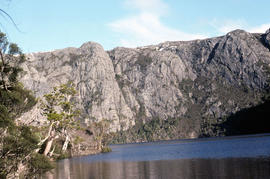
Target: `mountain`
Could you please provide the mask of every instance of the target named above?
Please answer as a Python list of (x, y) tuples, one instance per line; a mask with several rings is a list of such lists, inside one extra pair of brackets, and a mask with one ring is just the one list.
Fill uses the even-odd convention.
[[(27, 54), (28, 59), (22, 66), (25, 72), (20, 78), (25, 87), (33, 91), (37, 97), (41, 97), (55, 86), (65, 82), (72, 81), (76, 86), (78, 94), (75, 100), (82, 113), (81, 120), (88, 125), (92, 119), (107, 119), (111, 121), (111, 132), (119, 131), (115, 138), (116, 142), (127, 142), (179, 138), (188, 138), (202, 136), (224, 135), (225, 131), (219, 124), (224, 123), (232, 115), (241, 110), (262, 104), (262, 98), (268, 94), (270, 74), (270, 30), (263, 34), (253, 34), (238, 29), (223, 36), (201, 40), (167, 42), (156, 45), (134, 48), (126, 48), (120, 47), (105, 52), (101, 45), (93, 42), (84, 43), (80, 48), (68, 48), (51, 52)], [(30, 121), (40, 119), (37, 108), (24, 115), (21, 119)]]

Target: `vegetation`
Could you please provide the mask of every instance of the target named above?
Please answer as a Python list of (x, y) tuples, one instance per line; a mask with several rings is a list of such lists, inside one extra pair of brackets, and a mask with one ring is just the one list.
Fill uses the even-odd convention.
[[(12, 43), (9, 43), (4, 33), (0, 33), (0, 134), (0, 178), (18, 177), (19, 173), (23, 177), (32, 178), (54, 168), (51, 159), (60, 159), (68, 157), (69, 153), (68, 149), (72, 149), (72, 145), (80, 144), (83, 139), (77, 137), (73, 138), (70, 131), (76, 129), (80, 129), (79, 123), (76, 119), (79, 115), (79, 111), (77, 110), (73, 101), (76, 91), (73, 84), (69, 82), (65, 84), (55, 87), (51, 93), (44, 95), (44, 100), (42, 103), (43, 115), (48, 119), (48, 126), (44, 126), (40, 128), (25, 126), (21, 124), (16, 124), (15, 119), (19, 117), (23, 113), (31, 109), (37, 102), (31, 91), (24, 89), (23, 85), (16, 80), (21, 71), (20, 65), (25, 61), (25, 57), (18, 46)], [(111, 149), (106, 147), (105, 137), (109, 125), (107, 121), (95, 122), (94, 127), (95, 138), (98, 144), (98, 149), (108, 153)]]
[(110, 147), (106, 146), (102, 148), (101, 152), (103, 153), (107, 153), (112, 151), (112, 149)]
[[(0, 141), (0, 178), (14, 177), (24, 170), (26, 174), (31, 170), (33, 175), (51, 169), (51, 163), (46, 159), (40, 160), (40, 154), (35, 152), (38, 142), (38, 138), (33, 131), (31, 127), (16, 124), (15, 118), (20, 116), (23, 113), (31, 109), (36, 103), (36, 101), (30, 91), (24, 89), (22, 85), (18, 82), (17, 77), (22, 70), (19, 66), (25, 59), (25, 58), (20, 49), (16, 44), (10, 43), (4, 33), (0, 32), (0, 82), (0, 134), (1, 132)], [(42, 162), (44, 165), (37, 165), (37, 162)], [(35, 162), (29, 162), (31, 161), (37, 161)]]
[[(199, 123), (200, 128), (199, 131), (199, 137), (223, 136), (227, 134), (226, 130), (229, 129), (224, 127), (221, 125), (227, 120), (229, 116), (225, 116), (226, 112), (228, 114), (237, 112), (237, 110), (250, 107), (260, 103), (262, 97), (264, 93), (263, 91), (259, 91), (248, 86), (244, 82), (241, 84), (235, 84), (235, 86), (228, 84), (221, 78), (216, 78), (214, 81), (209, 78), (203, 77), (198, 77), (194, 82), (190, 80), (184, 80), (179, 84), (179, 88), (183, 93), (190, 101), (186, 103), (188, 110), (185, 117), (190, 119), (188, 123)], [(192, 94), (189, 97), (189, 93)]]
[(148, 65), (149, 65), (151, 64), (153, 60), (152, 59), (149, 55), (145, 55), (141, 54), (138, 56), (138, 59), (135, 63), (135, 65), (139, 65), (141, 70), (144, 72), (147, 70)]
[(224, 133), (226, 136), (231, 135), (255, 134), (262, 133), (268, 133), (270, 132), (270, 128), (268, 124), (270, 113), (269, 108), (270, 110), (270, 98), (267, 96), (260, 104), (250, 107), (241, 110), (227, 117), (228, 118), (221, 123), (216, 125), (218, 127), (224, 130)]
[(48, 122), (48, 126), (47, 135), (40, 143), (40, 145), (45, 145), (44, 149), (40, 148), (40, 151), (46, 156), (52, 157), (54, 153), (56, 146), (53, 147), (53, 142), (57, 139), (61, 137), (65, 139), (62, 145), (62, 152), (65, 153), (71, 140), (71, 137), (68, 130), (75, 129), (79, 129), (79, 124), (76, 119), (79, 115), (79, 110), (76, 109), (75, 105), (72, 100), (76, 93), (74, 86), (70, 81), (68, 83), (55, 87), (51, 93), (44, 95), (45, 100), (42, 106), (44, 114), (47, 118)]
[(131, 128), (125, 131), (121, 131), (114, 134), (110, 137), (110, 143), (119, 143), (140, 142), (153, 141), (171, 139), (175, 139), (178, 137), (176, 134), (178, 130), (177, 129), (180, 123), (180, 119), (176, 118), (170, 118), (170, 117), (166, 120), (164, 120), (159, 118), (155, 118), (149, 121), (144, 123), (141, 121), (137, 121), (135, 125)]
[(43, 155), (38, 153), (34, 153), (29, 161), (28, 165), (32, 166), (31, 167), (27, 175), (28, 178), (34, 178), (35, 176), (39, 176), (48, 171), (49, 171), (54, 168), (54, 164), (51, 162), (49, 158)]
[(198, 137), (207, 137), (220, 136), (224, 136), (225, 134), (226, 129), (225, 129), (219, 126), (226, 120), (226, 117), (225, 117), (221, 119), (213, 118), (209, 117), (207, 118), (203, 117), (202, 120), (200, 128), (200, 136)]
[(97, 150), (101, 151), (102, 152), (109, 152), (112, 150), (107, 146), (108, 142), (108, 139), (109, 135), (108, 130), (110, 125), (110, 121), (104, 119), (100, 121), (96, 121), (91, 124), (91, 131), (93, 131), (94, 138), (97, 143)]

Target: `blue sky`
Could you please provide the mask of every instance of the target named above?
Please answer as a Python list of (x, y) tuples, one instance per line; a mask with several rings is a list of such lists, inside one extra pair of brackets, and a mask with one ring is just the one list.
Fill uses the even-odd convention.
[(243, 29), (250, 32), (263, 32), (270, 27), (270, 15), (269, 10), (270, 4), (270, 0), (228, 0), (224, 1), (220, 0), (99, 0), (97, 1), (89, 0), (8, 0), (1, 0), (0, 7), (11, 15), (18, 26), (20, 30), (19, 32), (5, 17), (0, 16), (0, 30), (8, 34), (9, 40), (16, 43), (27, 53), (31, 52), (46, 51), (68, 47), (78, 47), (88, 41), (94, 41), (99, 43), (107, 50), (111, 49), (118, 46), (133, 47), (160, 43), (166, 41), (189, 40), (206, 38), (225, 34), (230, 31), (236, 29)]

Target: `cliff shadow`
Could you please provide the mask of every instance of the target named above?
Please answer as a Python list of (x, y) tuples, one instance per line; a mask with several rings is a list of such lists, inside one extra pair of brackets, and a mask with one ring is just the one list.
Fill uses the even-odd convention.
[(268, 125), (270, 120), (270, 99), (266, 100), (265, 99), (263, 103), (256, 106), (244, 109), (243, 109), (228, 117), (226, 121), (218, 125), (221, 129), (225, 130), (225, 135), (238, 135), (251, 134), (266, 133), (270, 133), (270, 125)]

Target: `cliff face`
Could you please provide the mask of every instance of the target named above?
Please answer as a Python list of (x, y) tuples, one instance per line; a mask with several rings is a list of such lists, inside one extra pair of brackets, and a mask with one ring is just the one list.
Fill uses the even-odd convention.
[(108, 119), (112, 121), (112, 131), (120, 130), (120, 123), (124, 122), (133, 124), (135, 119), (131, 110), (126, 103), (124, 98), (115, 79), (113, 64), (108, 55), (99, 44), (90, 42), (83, 45), (79, 49), (71, 48), (45, 53), (38, 53), (29, 55), (29, 60), (25, 63), (23, 67), (26, 72), (21, 79), (26, 88), (33, 90), (36, 95), (40, 97), (49, 92), (54, 86), (71, 81), (75, 84), (78, 92), (76, 101), (78, 106), (81, 110), (83, 119), (87, 122), (94, 118), (101, 120), (102, 119)]
[[(87, 123), (94, 119), (107, 119), (111, 121), (111, 131), (127, 130), (140, 121), (144, 123), (154, 118), (165, 120), (172, 118), (182, 119), (174, 132), (177, 137), (195, 137), (204, 133), (209, 133), (208, 129), (202, 129), (208, 122), (221, 120), (225, 117), (244, 108), (256, 105), (269, 87), (270, 57), (270, 32), (268, 31), (264, 34), (253, 34), (240, 30), (230, 32), (224, 36), (210, 39), (181, 42), (167, 42), (157, 45), (135, 48), (116, 48), (107, 52), (98, 44), (91, 42), (83, 44), (80, 48), (68, 48), (51, 52), (30, 54), (27, 61), (23, 66), (25, 73), (21, 79), (26, 88), (33, 90), (36, 95), (40, 97), (51, 90), (53, 86), (70, 81), (76, 85), (78, 92), (76, 99), (78, 106), (82, 112), (82, 119)], [(32, 114), (26, 117), (31, 118)]]

